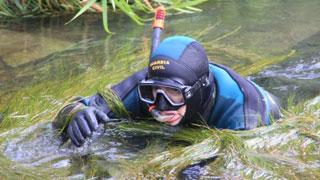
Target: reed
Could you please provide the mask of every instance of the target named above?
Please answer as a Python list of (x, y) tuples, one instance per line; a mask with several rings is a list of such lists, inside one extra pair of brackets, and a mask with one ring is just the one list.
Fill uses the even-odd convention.
[[(130, 1), (126, 0), (58, 0), (13, 0), (0, 0), (0, 17), (33, 17), (47, 15), (47, 16), (68, 14), (78, 12), (68, 23), (72, 22), (75, 19), (81, 15), (86, 12), (98, 13), (102, 13), (102, 19), (105, 31), (111, 34), (108, 24), (108, 12), (111, 8), (114, 12), (119, 11), (125, 14), (138, 24), (141, 25), (149, 19), (140, 17), (143, 14), (149, 14), (153, 12), (153, 8), (161, 4), (165, 5), (168, 11), (172, 12), (187, 13), (192, 13), (201, 11), (201, 9), (194, 7), (208, 0), (155, 0), (151, 1), (145, 0), (144, 1), (138, 0), (134, 0)], [(153, 15), (150, 15), (146, 17), (149, 17)]]

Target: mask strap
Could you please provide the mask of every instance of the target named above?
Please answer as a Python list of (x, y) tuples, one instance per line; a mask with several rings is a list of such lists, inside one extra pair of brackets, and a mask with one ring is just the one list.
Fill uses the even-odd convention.
[(185, 89), (185, 95), (187, 99), (192, 97), (195, 92), (200, 88), (204, 86), (208, 86), (210, 84), (209, 79), (207, 75), (202, 76), (193, 86), (192, 86)]

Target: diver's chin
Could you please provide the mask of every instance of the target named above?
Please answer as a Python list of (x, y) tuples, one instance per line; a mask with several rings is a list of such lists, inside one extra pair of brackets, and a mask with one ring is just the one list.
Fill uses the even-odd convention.
[(175, 126), (179, 124), (181, 121), (183, 117), (178, 114), (174, 116), (169, 120), (165, 122), (165, 123), (171, 126)]
[(160, 112), (158, 117), (155, 117), (155, 119), (159, 121), (168, 124), (166, 125), (174, 126), (179, 124), (183, 117), (178, 111), (162, 111)]

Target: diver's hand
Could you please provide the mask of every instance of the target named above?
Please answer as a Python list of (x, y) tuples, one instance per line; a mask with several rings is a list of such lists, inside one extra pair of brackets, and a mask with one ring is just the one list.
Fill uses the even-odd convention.
[(89, 107), (76, 113), (74, 117), (72, 119), (68, 126), (67, 133), (71, 140), (73, 144), (79, 147), (84, 143), (85, 139), (86, 138), (92, 135), (92, 132), (96, 130), (98, 128), (98, 124), (108, 122), (110, 119), (104, 112), (94, 107)]

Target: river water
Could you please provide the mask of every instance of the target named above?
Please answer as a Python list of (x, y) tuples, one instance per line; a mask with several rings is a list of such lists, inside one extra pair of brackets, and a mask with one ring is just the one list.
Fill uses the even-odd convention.
[[(22, 166), (26, 170), (20, 173), (29, 178), (31, 168), (36, 168), (39, 172), (36, 176), (46, 175), (45, 171), (53, 172), (58, 171), (58, 176), (49, 173), (50, 177), (88, 178), (93, 177), (110, 177), (115, 175), (118, 165), (136, 158), (151, 141), (156, 141), (160, 144), (166, 144), (166, 139), (153, 137), (160, 134), (142, 135), (119, 131), (116, 124), (106, 128), (102, 128), (81, 148), (77, 148), (68, 143), (63, 145), (53, 130), (50, 123), (56, 112), (70, 97), (78, 95), (86, 96), (91, 95), (109, 85), (117, 82), (145, 66), (148, 60), (151, 29), (149, 21), (143, 26), (137, 25), (124, 15), (118, 13), (110, 16), (110, 28), (116, 33), (111, 36), (106, 34), (103, 30), (100, 16), (94, 14), (82, 16), (67, 26), (63, 24), (73, 16), (25, 19), (0, 19), (0, 117), (3, 122), (0, 131), (2, 161), (15, 163)], [(295, 103), (311, 99), (320, 95), (320, 1), (316, 0), (303, 1), (297, 0), (288, 1), (278, 0), (272, 1), (258, 0), (209, 1), (199, 7), (204, 11), (199, 13), (168, 16), (164, 37), (175, 35), (187, 35), (198, 39), (206, 49), (211, 61), (229, 66), (251, 79), (280, 98), (284, 107), (291, 96)], [(14, 176), (15, 169), (8, 165), (8, 174), (0, 174), (5, 177)], [(163, 138), (177, 129), (166, 127), (168, 132), (159, 132)], [(190, 168), (184, 171), (187, 176), (193, 172)], [(166, 147), (158, 147), (156, 153), (163, 151)], [(197, 171), (206, 171), (206, 167)]]

